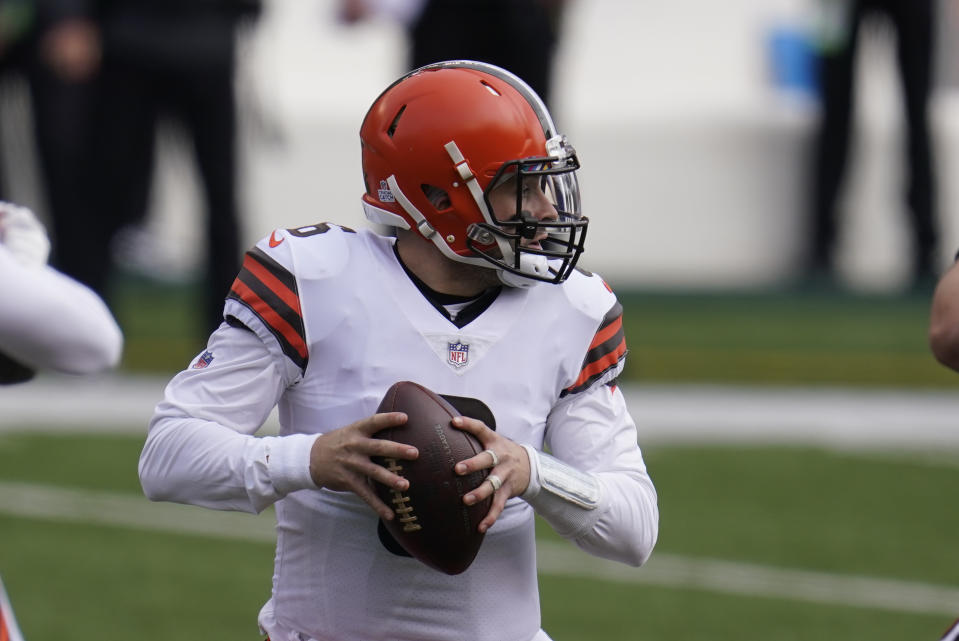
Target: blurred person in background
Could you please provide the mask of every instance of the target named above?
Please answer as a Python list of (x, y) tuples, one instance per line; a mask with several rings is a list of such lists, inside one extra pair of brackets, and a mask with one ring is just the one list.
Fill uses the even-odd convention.
[(552, 97), (553, 62), (559, 40), (566, 0), (341, 0), (340, 16), (347, 24), (380, 15), (394, 19), (404, 26), (409, 44), (407, 67), (413, 69), (438, 61), (456, 59), (469, 59), (491, 63), (509, 70), (523, 79), (549, 104)]
[(253, 21), (261, 10), (260, 0), (89, 0), (88, 11), (97, 20), (103, 45), (103, 61), (97, 80), (97, 94), (87, 159), (87, 190), (77, 232), (83, 252), (64, 262), (65, 269), (108, 298), (114, 258), (110, 247), (121, 230), (142, 224), (147, 214), (154, 167), (157, 126), (161, 118), (169, 116), (189, 135), (200, 176), (205, 202), (205, 257), (202, 314), (204, 331), (211, 331), (221, 320), (219, 305), (213, 303), (225, 295), (240, 265), (241, 233), (238, 199), (237, 110), (235, 94), (235, 77), (238, 31)]
[[(83, 157), (86, 148), (93, 91), (93, 80), (100, 63), (99, 34), (95, 24), (84, 11), (83, 4), (70, 0), (0, 0), (0, 69), (6, 74), (17, 74), (27, 81), (30, 97), (31, 142), (36, 149), (39, 173), (40, 198), (51, 222), (54, 239), (54, 264), (69, 263), (71, 252), (83, 252), (82, 247), (62, 239), (74, 238), (80, 224), (76, 213), (81, 194)], [(11, 198), (17, 187), (11, 183), (10, 168), (6, 166), (0, 180), (0, 198)], [(8, 157), (20, 158), (18, 151), (9, 151), (10, 146), (16, 148), (21, 141), (7, 140)], [(7, 107), (14, 95), (3, 95)]]
[(0, 201), (0, 297), (4, 302), (0, 307), (0, 384), (18, 383), (31, 379), (38, 370), (49, 370), (63, 373), (80, 374), (100, 372), (118, 365), (122, 350), (123, 337), (116, 322), (105, 304), (93, 291), (49, 266), (47, 260), (50, 244), (45, 229), (29, 209)]
[(940, 278), (933, 293), (930, 315), (929, 328), (929, 345), (934, 356), (942, 364), (959, 372), (959, 254), (956, 254), (956, 261)]
[(923, 286), (934, 282), (935, 254), (937, 247), (936, 212), (936, 190), (928, 113), (933, 67), (935, 0), (819, 0), (821, 17), (819, 73), (822, 107), (813, 156), (812, 180), (811, 243), (807, 274), (813, 282), (830, 283), (834, 277), (837, 229), (836, 212), (841, 187), (846, 173), (853, 113), (856, 55), (862, 24), (869, 18), (884, 17), (895, 31), (899, 73), (904, 101), (907, 134), (906, 153), (908, 173), (905, 198), (910, 214), (913, 247), (911, 265), (913, 286)]
[[(30, 41), (35, 22), (35, 12), (34, 0), (0, 0), (0, 106), (0, 114), (6, 115), (13, 100), (12, 93), (9, 89), (11, 76), (26, 74), (28, 43)], [(2, 158), (0, 158), (0, 199), (12, 199), (9, 171)], [(0, 138), (0, 143), (6, 150), (11, 144), (10, 139)]]

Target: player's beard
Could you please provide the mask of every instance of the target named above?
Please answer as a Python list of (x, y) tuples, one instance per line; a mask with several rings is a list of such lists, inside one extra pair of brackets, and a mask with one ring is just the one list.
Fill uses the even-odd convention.
[(414, 274), (430, 288), (441, 293), (462, 296), (476, 296), (490, 288), (501, 285), (497, 271), (493, 266), (477, 265), (457, 261), (444, 256), (432, 242), (409, 230), (397, 230), (396, 235), (399, 253), (406, 268)]

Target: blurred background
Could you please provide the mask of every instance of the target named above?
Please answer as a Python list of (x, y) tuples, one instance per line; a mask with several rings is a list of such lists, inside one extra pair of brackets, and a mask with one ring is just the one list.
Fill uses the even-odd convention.
[[(836, 8), (852, 6), (840, 0), (731, 0), (718, 5), (697, 0), (677, 0), (661, 6), (622, 0), (567, 0), (557, 22), (549, 101), (555, 120), (580, 152), (583, 207), (591, 222), (584, 266), (601, 273), (628, 303), (634, 293), (645, 297), (629, 340), (643, 367), (631, 372), (654, 380), (736, 378), (760, 382), (875, 381), (880, 370), (895, 384), (951, 384), (951, 377), (929, 359), (924, 337), (931, 285), (959, 247), (959, 189), (951, 178), (959, 161), (959, 4), (946, 0), (898, 5), (933, 8), (931, 24), (918, 40), (928, 49), (929, 63), (908, 73), (929, 76), (927, 115), (934, 187), (917, 189), (929, 199), (928, 264), (916, 270), (920, 249), (910, 223), (906, 112), (897, 55), (898, 33), (890, 20), (870, 16), (858, 31), (858, 46), (849, 54), (853, 79), (848, 151), (831, 130), (824, 130), (820, 55), (835, 53)], [(105, 42), (119, 52), (101, 62), (110, 88), (92, 109), (74, 98), (41, 100), (63, 106), (41, 119), (30, 114), (30, 72), (1, 74), (0, 141), (3, 197), (32, 206), (49, 225), (55, 244), (54, 260), (105, 295), (127, 334), (126, 366), (135, 370), (175, 371), (202, 348), (242, 251), (275, 229), (328, 221), (363, 227), (358, 129), (368, 106), (383, 88), (408, 68), (411, 39), (401, 14), (419, 0), (367, 0), (368, 12), (347, 17), (362, 0), (295, 2), (212, 1), (158, 4), (188, 17), (112, 15), (101, 19)], [(836, 191), (833, 264), (827, 273), (812, 263), (817, 139), (828, 154), (847, 156)], [(237, 44), (206, 77), (204, 60), (217, 59), (204, 44), (205, 23), (182, 7), (229, 7), (250, 15), (229, 19)], [(31, 128), (50, 120), (46, 157), (75, 159), (83, 185), (44, 179)], [(748, 355), (756, 342), (765, 353), (780, 356), (787, 345), (808, 361), (803, 373)], [(704, 357), (703, 335), (737, 344), (722, 361)], [(866, 341), (877, 363), (850, 368)], [(194, 132), (210, 130), (217, 136), (201, 155)], [(124, 146), (156, 128), (155, 155), (146, 143)], [(203, 166), (235, 166), (235, 183)], [(6, 4), (57, 5), (59, 0), (2, 0)], [(105, 6), (151, 7), (151, 3), (127, 0)], [(208, 205), (203, 175), (219, 195)], [(907, 368), (894, 356), (908, 349), (913, 364)], [(42, 40), (35, 50), (48, 57), (49, 46)], [(203, 90), (233, 80), (231, 89)], [(672, 297), (698, 294), (693, 302)]]
[[(592, 221), (586, 263), (620, 287), (716, 289), (783, 286), (798, 276), (808, 221), (804, 209), (810, 194), (807, 166), (818, 108), (812, 56), (820, 10), (817, 0), (731, 0), (721, 3), (684, 0), (661, 4), (615, 0), (571, 1), (564, 14), (555, 62), (553, 108), (555, 119), (581, 152), (584, 208)], [(273, 229), (326, 220), (361, 226), (358, 127), (373, 97), (406, 69), (405, 34), (399, 22), (381, 15), (349, 26), (341, 20), (338, 2), (285, 2), (266, 0), (260, 19), (241, 36), (237, 73), (241, 178), (239, 182), (243, 241), (247, 246)], [(891, 30), (864, 29), (855, 63), (860, 70), (852, 151), (841, 203), (838, 267), (843, 282), (857, 291), (896, 292), (909, 281), (909, 240), (902, 188), (903, 109)], [(195, 279), (204, 245), (203, 215), (194, 161), (174, 126), (162, 135), (149, 216), (138, 226), (147, 237), (125, 236), (135, 249), (118, 250), (128, 267), (171, 281)], [(959, 240), (959, 194), (951, 177), (959, 160), (959, 73), (956, 61), (956, 2), (938, 0), (934, 87), (929, 108), (940, 181), (938, 222), (941, 230), (937, 267), (950, 262)], [(9, 197), (45, 213), (48, 208), (37, 182), (25, 118), (24, 103), (7, 97), (3, 113), (4, 167), (11, 176)]]

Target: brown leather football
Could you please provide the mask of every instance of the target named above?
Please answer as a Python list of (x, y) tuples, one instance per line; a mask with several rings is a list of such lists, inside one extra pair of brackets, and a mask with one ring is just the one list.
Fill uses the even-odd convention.
[(480, 485), (489, 473), (486, 469), (461, 476), (454, 472), (454, 464), (480, 453), (484, 449), (475, 437), (450, 425), (451, 419), (461, 414), (442, 397), (421, 385), (408, 381), (400, 381), (389, 388), (376, 412), (405, 412), (409, 418), (406, 424), (378, 431), (375, 437), (416, 446), (419, 457), (413, 461), (388, 458), (374, 457), (374, 461), (410, 481), (408, 491), (401, 492), (376, 482), (372, 484), (378, 496), (395, 511), (395, 519), (381, 523), (408, 554), (429, 566), (450, 575), (463, 573), (473, 561), (485, 537), (476, 529), (491, 507), (491, 498), (467, 507), (462, 501), (463, 495)]

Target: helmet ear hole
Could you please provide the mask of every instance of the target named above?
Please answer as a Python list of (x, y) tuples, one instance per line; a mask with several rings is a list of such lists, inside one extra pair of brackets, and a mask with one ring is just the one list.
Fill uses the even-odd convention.
[(426, 184), (422, 184), (421, 189), (428, 200), (438, 211), (443, 211), (450, 208), (452, 205), (449, 195), (446, 191), (438, 187)]

